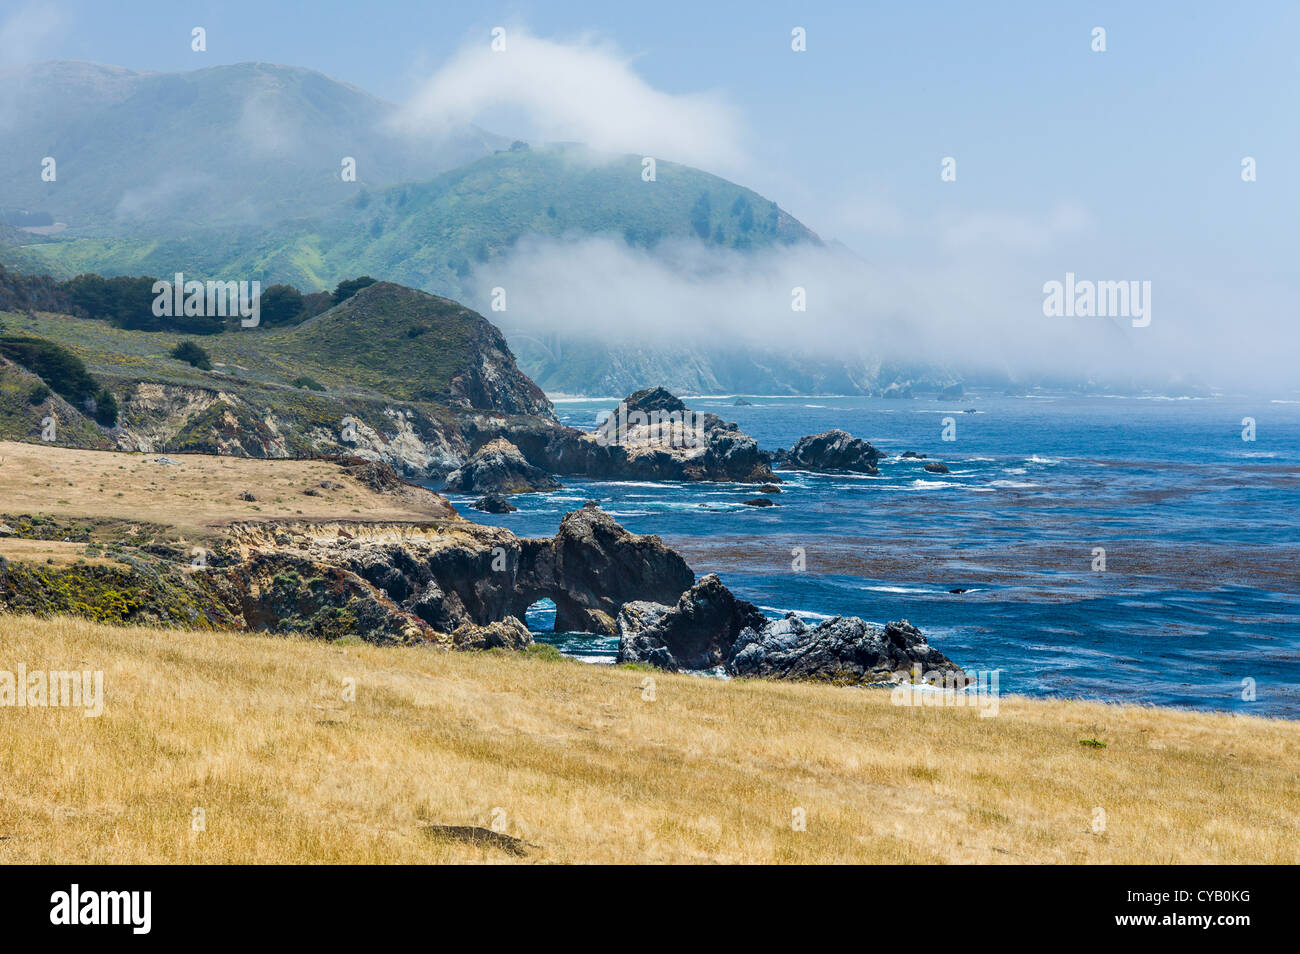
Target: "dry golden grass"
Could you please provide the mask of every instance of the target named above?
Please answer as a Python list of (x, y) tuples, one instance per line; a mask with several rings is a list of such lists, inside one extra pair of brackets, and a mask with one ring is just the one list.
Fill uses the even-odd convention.
[[(500, 850), (435, 839), (423, 829), (428, 824), (492, 826), (495, 812), (507, 832), (532, 844), (525, 862), (1293, 862), (1300, 858), (1300, 724), (1244, 717), (1004, 698), (998, 716), (981, 720), (974, 709), (894, 707), (887, 692), (654, 674), (655, 699), (643, 699), (643, 672), (522, 656), (332, 645), (263, 637), (100, 626), (80, 620), (0, 616), (0, 669), (104, 669), (106, 709), (98, 720), (67, 709), (0, 709), (0, 862), (425, 862), (517, 860)], [(807, 831), (792, 830), (795, 808), (806, 811)], [(346, 679), (356, 680), (355, 702), (341, 699)], [(206, 831), (191, 830), (196, 807), (205, 813)], [(1092, 830), (1097, 808), (1105, 811), (1105, 831)], [(1079, 745), (1084, 737), (1104, 740), (1104, 750)]]
[(47, 563), (63, 566), (74, 564), (81, 561), (94, 565), (107, 565), (113, 563), (112, 559), (100, 556), (85, 556), (86, 543), (45, 540), (31, 540), (16, 538), (0, 539), (0, 554), (9, 560), (36, 563)]
[[(133, 454), (64, 448), (40, 444), (5, 441), (0, 442), (0, 512), (87, 518), (119, 518), (163, 524), (197, 536), (212, 527), (245, 520), (287, 519), (311, 521), (339, 520), (418, 521), (441, 515), (440, 511), (417, 505), (414, 497), (379, 494), (356, 481), (334, 463), (320, 460), (261, 460), (203, 455), (172, 455), (175, 466), (155, 463), (160, 454)], [(329, 490), (319, 486), (326, 480), (343, 486)], [(242, 500), (239, 495), (247, 490), (256, 500)], [(317, 496), (303, 494), (306, 489), (316, 490)]]

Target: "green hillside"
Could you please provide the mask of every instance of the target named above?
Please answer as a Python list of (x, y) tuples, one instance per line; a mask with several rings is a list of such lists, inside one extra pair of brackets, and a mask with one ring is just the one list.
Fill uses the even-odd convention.
[[(553, 412), (543, 393), (518, 370), (500, 332), (479, 315), (455, 303), (412, 289), (377, 282), (297, 328), (238, 328), (199, 337), (115, 327), (109, 322), (41, 311), (0, 313), (0, 439), (39, 440), (44, 417), (57, 413), (59, 445), (148, 447), (156, 451), (197, 451), (259, 457), (349, 452), (367, 446), (405, 472), (418, 476), (456, 466), (459, 422), (480, 410), (553, 419)], [(111, 397), (95, 392), (95, 405), (102, 410), (109, 399), (121, 406), (117, 431), (98, 423), (83, 399), (102, 386)], [(339, 443), (340, 422), (348, 416), (380, 436), (347, 446)], [(206, 359), (198, 366), (176, 357), (178, 344), (200, 347)], [(32, 343), (65, 358), (61, 364), (31, 358)]]
[(293, 328), (267, 333), (261, 351), (286, 361), (305, 362), (322, 369), (326, 381), (345, 381), (404, 400), (446, 403), (459, 400), (473, 407), (523, 413), (547, 413), (548, 406), (543, 393), (517, 370), (502, 334), (481, 316), (454, 301), (386, 282), (366, 287), (336, 307)]
[[(297, 215), (316, 214), (364, 186), (378, 187), (435, 174), (509, 145), (507, 141), (467, 125), (432, 143), (393, 134), (385, 123), (395, 107), (364, 91), (313, 70), (262, 63), (224, 65), (180, 73), (143, 72), (81, 61), (55, 61), (0, 69), (0, 90), (24, 107), (9, 115), (0, 144), (0, 180), (5, 182), (0, 211), (24, 209), (66, 224), (70, 235), (178, 235), (195, 228), (231, 224), (266, 225)], [(48, 182), (37, 174), (45, 157), (56, 160), (56, 178)], [(344, 156), (356, 161), (356, 182), (344, 182), (341, 173)]]
[(346, 215), (321, 237), (329, 260), (351, 262), (368, 272), (419, 287), (461, 289), (461, 281), (477, 266), (510, 249), (524, 236), (616, 235), (633, 245), (650, 248), (664, 239), (696, 236), (708, 242), (743, 249), (817, 239), (808, 229), (757, 193), (697, 169), (669, 162), (658, 162), (657, 181), (643, 182), (640, 156), (596, 157), (579, 147), (507, 151), (446, 173), (428, 182), (396, 186), (374, 195), (361, 194), (349, 203)]
[(193, 277), (241, 278), (293, 284), (305, 290), (330, 288), (340, 279), (361, 273), (454, 297), (464, 294), (463, 281), (474, 268), (509, 250), (524, 236), (614, 235), (646, 248), (666, 239), (696, 236), (712, 244), (743, 249), (818, 239), (799, 222), (756, 192), (691, 167), (660, 161), (655, 182), (642, 181), (640, 156), (598, 157), (576, 146), (499, 152), (431, 179), (372, 191), (360, 186), (353, 197), (320, 216), (257, 228), (205, 230), (174, 238), (56, 239), (22, 249), (0, 246), (0, 261), (66, 278), (79, 273), (168, 275), (180, 268)]

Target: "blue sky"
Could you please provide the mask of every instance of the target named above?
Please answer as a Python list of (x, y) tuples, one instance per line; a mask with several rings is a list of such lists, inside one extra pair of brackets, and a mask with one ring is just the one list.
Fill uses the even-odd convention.
[[(397, 102), (406, 101), (458, 51), (486, 44), (492, 26), (504, 25), (562, 45), (600, 42), (651, 88), (671, 97), (702, 95), (725, 109), (741, 159), (713, 169), (767, 194), (827, 238), (838, 238), (874, 264), (907, 266), (923, 282), (926, 268), (987, 266), (996, 281), (1034, 285), (1067, 272), (1155, 281), (1165, 313), (1199, 310), (1198, 326), (1230, 321), (1261, 335), (1296, 318), (1295, 225), (1300, 206), (1293, 165), (1299, 161), (1300, 3), (842, 3), (433, 3), (103, 2), (56, 0), (31, 7), (11, 2), (0, 23), (44, 18), (46, 28), (0, 33), (3, 59), (80, 58), (140, 69), (179, 70), (252, 59), (312, 67)], [(491, 107), (476, 119), (502, 133), (528, 135), (522, 113)], [(188, 31), (199, 24), (208, 31), (208, 52), (191, 52)], [(1259, 181), (1244, 184), (1240, 172), (1243, 156), (1255, 157)], [(807, 52), (790, 51), (793, 26), (807, 29)], [(957, 158), (957, 182), (940, 181), (940, 161)], [(1107, 52), (1091, 51), (1091, 30), (1105, 27)]]

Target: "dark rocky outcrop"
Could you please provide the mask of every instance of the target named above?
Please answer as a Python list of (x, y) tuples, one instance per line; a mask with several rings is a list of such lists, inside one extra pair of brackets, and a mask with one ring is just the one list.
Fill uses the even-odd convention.
[(452, 635), (456, 648), (481, 650), (496, 649), (518, 650), (524, 648), (533, 642), (531, 634), (523, 622), (511, 615), (505, 619), (480, 626), (465, 624), (455, 630)]
[(760, 628), (766, 623), (762, 613), (752, 604), (734, 597), (715, 574), (709, 574), (681, 595), (673, 608), (638, 602), (624, 609), (618, 620), (620, 641), (618, 662), (639, 661), (670, 670), (714, 668), (725, 663), (730, 656), (737, 637), (745, 628)]
[(957, 382), (944, 387), (938, 392), (937, 400), (954, 400), (959, 399), (964, 396), (965, 392), (962, 383)]
[(520, 538), (502, 528), (477, 524), (455, 517), (419, 523), (276, 522), (233, 524), (201, 570), (189, 566), (187, 547), (142, 546), (121, 565), (52, 567), (0, 560), (0, 608), (16, 612), (72, 613), (111, 622), (154, 623), (302, 635), (320, 639), (359, 638), (379, 644), (430, 644), (459, 649), (524, 649), (532, 640), (523, 620), (530, 606), (543, 597), (554, 601), (556, 629), (619, 635), (619, 660), (645, 662), (671, 671), (725, 668), (736, 675), (871, 683), (912, 665), (935, 671), (960, 671), (905, 621), (882, 626), (840, 617), (812, 628), (792, 616), (770, 623), (754, 605), (734, 596), (714, 574), (695, 582), (689, 565), (657, 537), (631, 534), (593, 504), (566, 515), (552, 539)]
[(466, 434), (474, 444), (501, 436), (518, 446), (529, 462), (554, 474), (613, 479), (685, 481), (730, 481), (752, 483), (776, 483), (781, 479), (772, 473), (770, 455), (759, 449), (757, 442), (734, 425), (712, 414), (693, 412), (679, 399), (663, 388), (649, 388), (631, 395), (615, 407), (610, 417), (592, 432), (522, 418), (506, 419), (498, 417), (477, 421), (477, 430)]
[(482, 446), (463, 465), (448, 476), (445, 491), (456, 493), (478, 493), (511, 494), (556, 490), (561, 485), (549, 474), (527, 461), (518, 447), (503, 438), (498, 438)]
[(792, 613), (783, 618), (745, 629), (738, 636), (726, 669), (734, 676), (818, 680), (857, 684), (893, 681), (902, 673), (923, 675), (937, 673), (948, 675), (959, 685), (966, 684), (961, 668), (929, 645), (923, 634), (906, 620), (891, 622), (883, 627), (852, 617), (835, 617), (811, 627)]
[(737, 397), (733, 405), (738, 407), (743, 406), (753, 406), (752, 402), (749, 401), (742, 397)]
[(519, 509), (514, 506), (502, 495), (498, 493), (492, 493), (479, 498), (471, 505), (473, 509), (488, 513), (501, 514), (515, 512)]
[(923, 468), (927, 473), (941, 474), (945, 474), (949, 473), (949, 469), (945, 464), (938, 462), (929, 462), (924, 465)]
[(518, 625), (531, 605), (544, 597), (556, 603), (556, 630), (617, 634), (615, 620), (624, 604), (638, 600), (671, 603), (694, 583), (694, 574), (684, 560), (657, 537), (631, 534), (595, 506), (566, 514), (554, 539), (520, 538), (506, 530), (457, 519), (428, 525), (319, 524), (239, 525), (231, 528), (231, 570), (213, 574), (230, 609), (249, 629), (300, 632), (329, 639), (351, 634), (376, 642), (435, 642), (465, 648), (515, 647), (527, 644)]
[(775, 506), (774, 502), (769, 499), (762, 497), (758, 497), (745, 500), (743, 504), (747, 506), (762, 508)]
[(818, 471), (849, 471), (873, 474), (879, 473), (875, 464), (885, 456), (871, 444), (840, 429), (834, 429), (823, 433), (801, 437), (789, 451), (778, 451), (776, 457), (779, 466), (791, 468)]
[(694, 583), (694, 574), (683, 558), (654, 535), (644, 536), (629, 533), (599, 508), (589, 504), (565, 516), (556, 535), (545, 552), (535, 557), (534, 570), (538, 586), (545, 586), (556, 605), (555, 630), (617, 634), (615, 619), (624, 603), (639, 600), (670, 603)]
[(631, 462), (644, 455), (663, 463), (662, 455), (668, 455), (674, 475), (662, 479), (708, 480), (729, 480), (760, 483), (779, 480), (771, 473), (769, 456), (758, 448), (756, 441), (744, 434), (734, 422), (726, 422), (714, 414), (693, 412), (678, 398), (663, 388), (655, 387), (632, 393), (615, 407), (604, 425), (597, 428), (591, 439), (607, 447), (617, 447), (627, 452)]
[(895, 681), (900, 673), (944, 674), (961, 686), (965, 681), (961, 668), (929, 645), (923, 634), (906, 620), (891, 622), (883, 627), (854, 617), (835, 617), (811, 627), (793, 613), (779, 620), (767, 620), (754, 604), (735, 598), (712, 573), (683, 594), (674, 607), (653, 602), (628, 602), (618, 616), (619, 662), (644, 662), (666, 670), (702, 670), (724, 665), (728, 673), (743, 677), (821, 680), (854, 684)]
[(648, 413), (656, 411), (681, 413), (689, 410), (684, 402), (665, 388), (656, 386), (639, 390), (627, 396), (620, 404), (629, 413)]

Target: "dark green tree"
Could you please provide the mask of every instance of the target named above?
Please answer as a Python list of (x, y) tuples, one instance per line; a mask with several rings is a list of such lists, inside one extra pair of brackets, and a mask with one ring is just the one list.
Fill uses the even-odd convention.
[(274, 284), (262, 292), (260, 308), (261, 323), (266, 326), (279, 326), (295, 324), (301, 320), (303, 315), (303, 296), (295, 287), (285, 284)]
[(170, 353), (172, 357), (188, 363), (194, 367), (204, 370), (211, 370), (212, 366), (209, 354), (195, 342), (187, 340), (177, 344)]
[(369, 276), (362, 276), (357, 278), (341, 281), (337, 286), (333, 294), (334, 304), (338, 304), (354, 295), (365, 287), (375, 284), (377, 280)]
[(707, 241), (711, 231), (711, 204), (708, 192), (704, 191), (699, 197), (694, 204), (691, 211), (690, 222), (693, 230), (700, 238)]

